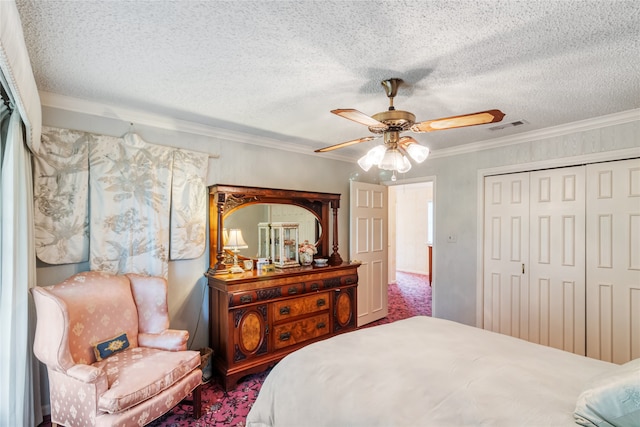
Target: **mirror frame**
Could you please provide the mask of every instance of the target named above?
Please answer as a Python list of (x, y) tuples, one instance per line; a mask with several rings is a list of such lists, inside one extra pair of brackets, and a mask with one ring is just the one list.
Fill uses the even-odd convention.
[[(328, 257), (330, 265), (341, 265), (343, 261), (338, 252), (338, 228), (337, 213), (340, 202), (341, 194), (312, 192), (256, 187), (235, 186), (218, 184), (209, 186), (209, 216), (210, 266), (207, 274), (227, 273), (223, 248), (222, 235), (219, 231), (224, 229), (224, 218), (236, 210), (248, 205), (269, 203), (274, 204), (287, 204), (301, 207), (312, 213), (317, 219), (320, 224), (320, 234), (317, 246), (319, 257)], [(333, 252), (329, 256), (329, 227), (331, 212), (333, 219)]]

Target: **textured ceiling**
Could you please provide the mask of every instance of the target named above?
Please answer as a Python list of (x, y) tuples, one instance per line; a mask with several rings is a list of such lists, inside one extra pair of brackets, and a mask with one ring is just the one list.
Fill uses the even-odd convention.
[[(528, 124), (499, 131), (487, 130), (491, 125), (413, 135), (433, 150), (549, 127), (633, 109), (640, 108), (640, 3), (636, 0), (564, 0), (492, 1), (488, 0), (378, 1), (34, 1), (16, 0), (39, 91), (129, 108), (304, 146), (311, 150), (368, 135), (367, 127), (330, 114), (332, 108), (354, 108), (369, 115), (386, 110), (389, 102), (379, 81), (396, 76), (406, 81), (395, 101), (396, 108), (413, 112), (419, 121), (497, 108), (506, 113), (503, 123), (524, 119)], [(367, 142), (340, 153), (357, 156), (378, 142)]]

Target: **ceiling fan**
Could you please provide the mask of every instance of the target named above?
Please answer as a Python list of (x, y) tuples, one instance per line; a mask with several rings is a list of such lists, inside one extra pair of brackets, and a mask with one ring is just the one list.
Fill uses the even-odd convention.
[(326, 152), (379, 138), (384, 136), (384, 145), (375, 147), (357, 162), (366, 170), (376, 163), (380, 168), (390, 170), (397, 171), (403, 173), (410, 169), (411, 165), (405, 155), (407, 152), (417, 163), (425, 160), (429, 153), (428, 148), (420, 145), (414, 138), (408, 136), (400, 137), (401, 133), (410, 130), (417, 133), (436, 131), (499, 122), (503, 119), (504, 113), (496, 109), (469, 114), (416, 122), (414, 113), (395, 109), (393, 101), (402, 80), (398, 78), (390, 78), (381, 82), (386, 92), (390, 104), (388, 110), (369, 116), (355, 109), (338, 109), (330, 111), (337, 115), (367, 126), (374, 135), (364, 137), (315, 150), (315, 152)]

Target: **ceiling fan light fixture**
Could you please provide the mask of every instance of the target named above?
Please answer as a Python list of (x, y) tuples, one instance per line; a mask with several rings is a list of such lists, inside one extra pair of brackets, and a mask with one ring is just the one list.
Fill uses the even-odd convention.
[(405, 173), (409, 171), (412, 167), (412, 166), (409, 160), (406, 156), (403, 155), (402, 158), (402, 163), (403, 163), (401, 167), (396, 170), (400, 173)]
[(388, 148), (384, 154), (384, 156), (378, 165), (380, 169), (396, 171), (400, 173), (408, 172), (411, 168), (411, 164), (407, 158), (396, 148)]
[(383, 145), (378, 145), (369, 150), (365, 155), (361, 157), (358, 161), (359, 166), (365, 171), (367, 171), (374, 165), (378, 165), (384, 157), (387, 148)]
[(383, 145), (379, 145), (373, 148), (366, 154), (370, 157), (373, 164), (378, 164), (381, 162), (384, 157), (387, 150), (387, 147)]
[(416, 143), (410, 143), (405, 149), (412, 159), (418, 163), (424, 162), (428, 157), (431, 151), (426, 147)]
[(365, 172), (371, 169), (371, 168), (374, 164), (368, 154), (366, 154), (360, 158), (357, 162), (358, 164)]

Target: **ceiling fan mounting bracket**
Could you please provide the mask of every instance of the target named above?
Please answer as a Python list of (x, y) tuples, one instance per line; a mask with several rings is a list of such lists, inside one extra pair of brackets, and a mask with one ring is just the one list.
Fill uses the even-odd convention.
[(389, 106), (388, 110), (391, 111), (395, 110), (393, 103), (393, 101), (397, 93), (398, 88), (403, 81), (402, 79), (396, 78), (385, 79), (385, 80), (381, 81), (381, 84), (385, 89), (386, 94), (389, 99)]
[(394, 98), (397, 94), (398, 87), (399, 87), (402, 82), (403, 84), (403, 80), (399, 78), (390, 78), (388, 79), (384, 80), (380, 83), (385, 89), (388, 98)]

